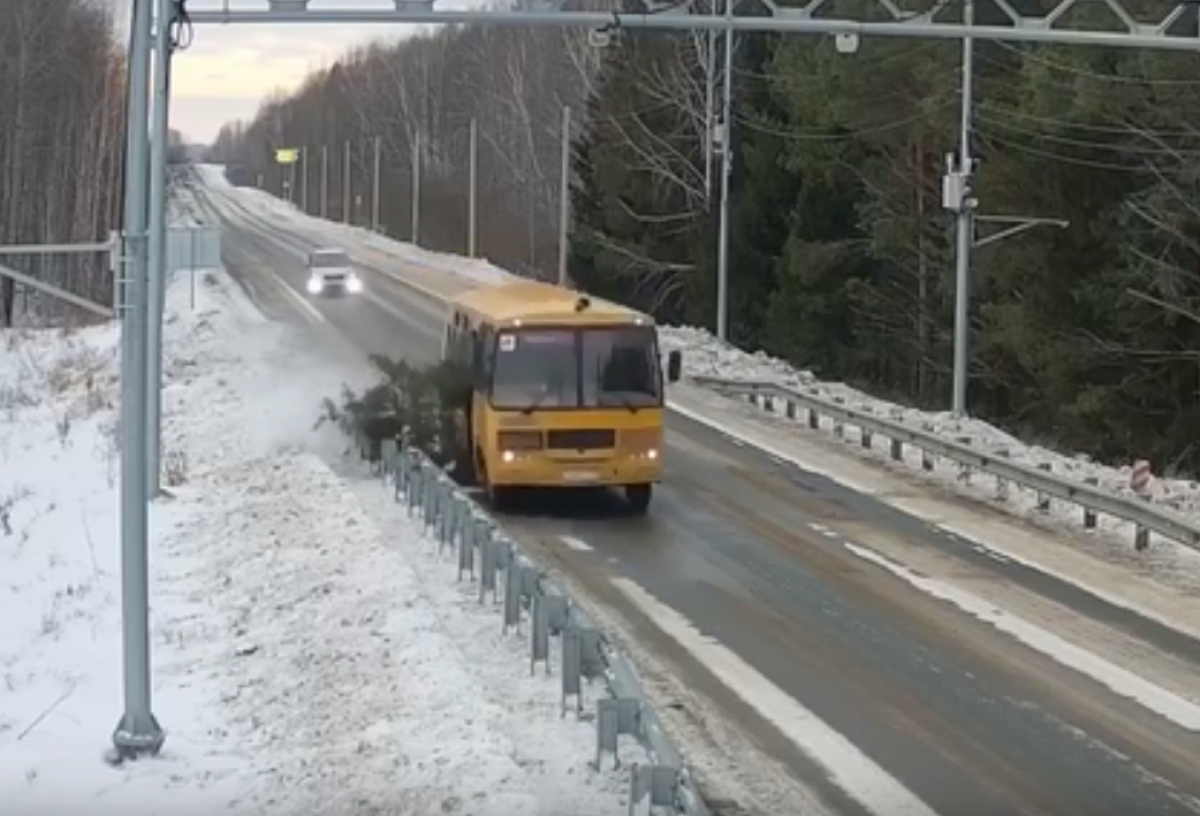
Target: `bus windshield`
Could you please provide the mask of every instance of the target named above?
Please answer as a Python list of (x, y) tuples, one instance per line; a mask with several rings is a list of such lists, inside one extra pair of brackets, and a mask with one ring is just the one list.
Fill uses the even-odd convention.
[(654, 327), (618, 326), (580, 329), (531, 329), (503, 332), (498, 335), (492, 370), (491, 400), (494, 407), (502, 409), (652, 407), (662, 404), (662, 390)]

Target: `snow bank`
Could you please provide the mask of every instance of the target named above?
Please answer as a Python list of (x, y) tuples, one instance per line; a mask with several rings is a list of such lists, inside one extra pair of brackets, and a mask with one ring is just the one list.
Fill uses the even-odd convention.
[(514, 276), (484, 259), (471, 259), (456, 255), (426, 250), (412, 244), (395, 240), (360, 227), (337, 223), (308, 215), (293, 205), (267, 192), (254, 188), (234, 188), (225, 176), (223, 165), (200, 164), (196, 166), (203, 183), (215, 192), (227, 195), (235, 192), (239, 202), (258, 215), (274, 221), (287, 223), (332, 244), (347, 246), (367, 246), (394, 260), (461, 277), (466, 277), (483, 284), (493, 284)]
[[(706, 331), (691, 327), (664, 327), (660, 333), (664, 349), (682, 349), (685, 375), (718, 377), (733, 380), (766, 380), (806, 391), (826, 400), (841, 399), (847, 407), (870, 411), (876, 415), (955, 440), (967, 442), (975, 448), (993, 453), (1006, 452), (1011, 461), (1031, 467), (1049, 464), (1054, 474), (1081, 482), (1092, 477), (1100, 488), (1132, 498), (1137, 495), (1130, 487), (1131, 465), (1112, 467), (1097, 463), (1084, 454), (1067, 455), (1039, 446), (1028, 444), (978, 419), (956, 419), (947, 412), (925, 412), (877, 399), (842, 384), (820, 381), (810, 372), (799, 370), (761, 352), (750, 354), (723, 343)], [(1185, 514), (1200, 524), (1200, 482), (1153, 478), (1148, 492), (1151, 501)], [(938, 475), (944, 482), (969, 490), (972, 486), (963, 484), (956, 464), (939, 462)], [(1010, 504), (1025, 512), (1031, 511), (1036, 501), (1031, 494), (1017, 497)], [(880, 457), (888, 455), (888, 439), (875, 438), (871, 450)], [(1080, 513), (1076, 507), (1058, 506), (1056, 514), (1077, 521)], [(973, 492), (995, 496), (990, 480), (979, 479)], [(1123, 531), (1129, 525), (1114, 519), (1101, 519), (1100, 527)], [(905, 452), (911, 466), (920, 466), (920, 452), (911, 450)], [(847, 440), (858, 442), (859, 429), (847, 428)]]
[(529, 675), (521, 637), (501, 638), (499, 620), (455, 597), (452, 569), (433, 575), (429, 542), (399, 514), (375, 517), (319, 455), (337, 440), (311, 431), (321, 398), (335, 392), (344, 369), (261, 316), (223, 272), (204, 273), (193, 312), (186, 285), (169, 287), (164, 374), (164, 484), (174, 495), (152, 508), (152, 638), (156, 713), (168, 734), (160, 757), (113, 768), (102, 759), (121, 710), (120, 572), (115, 429), (117, 334), (112, 325), (79, 331), (0, 334), (0, 550), (0, 802), (24, 816), (69, 812), (131, 816), (167, 813), (468, 812), (481, 816), (624, 813), (625, 772), (589, 768), (595, 736), (590, 723), (559, 719), (556, 679)]

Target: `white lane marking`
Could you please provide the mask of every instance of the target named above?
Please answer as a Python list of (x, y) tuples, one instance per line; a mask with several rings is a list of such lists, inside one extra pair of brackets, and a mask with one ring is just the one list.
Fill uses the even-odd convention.
[(273, 269), (268, 266), (263, 266), (276, 282), (300, 309), (303, 313), (319, 325), (324, 324), (328, 325), (329, 321), (320, 311), (297, 292)]
[(889, 816), (936, 816), (934, 811), (865, 755), (855, 746), (718, 641), (699, 632), (689, 620), (672, 608), (660, 602), (634, 582), (626, 578), (614, 577), (611, 582), (665, 633), (687, 650), (730, 689), (773, 724), (815, 762), (828, 770), (831, 779), (849, 795), (872, 812)]
[(847, 542), (845, 546), (853, 554), (884, 568), (931, 596), (953, 604), (963, 611), (983, 621), (1060, 664), (1090, 677), (1120, 696), (1133, 699), (1144, 707), (1189, 730), (1200, 731), (1200, 706), (1173, 693), (1072, 643), (981, 598), (947, 583), (921, 576), (871, 549)]
[(585, 541), (574, 536), (566, 535), (562, 535), (558, 538), (571, 549), (580, 552), (588, 552), (593, 551), (593, 547)]
[[(954, 508), (953, 502), (944, 503), (937, 499), (899, 496), (883, 497), (879, 487), (866, 484), (815, 459), (806, 460), (793, 453), (784, 451), (750, 432), (733, 432), (719, 421), (668, 398), (665, 405), (669, 410), (723, 436), (740, 433), (749, 446), (761, 453), (777, 455), (794, 466), (825, 477), (865, 496), (873, 497), (916, 519), (924, 519), (929, 527), (959, 545), (989, 539), (990, 528), (1004, 526), (985, 521), (973, 521), (956, 513), (958, 520), (945, 517), (948, 511), (938, 508)], [(1120, 595), (1095, 583), (1083, 580), (1064, 567), (1043, 563), (993, 543), (988, 549), (1012, 562), (1077, 588), (1113, 606), (1153, 621), (1169, 629), (1194, 637), (1192, 628), (1147, 605)]]

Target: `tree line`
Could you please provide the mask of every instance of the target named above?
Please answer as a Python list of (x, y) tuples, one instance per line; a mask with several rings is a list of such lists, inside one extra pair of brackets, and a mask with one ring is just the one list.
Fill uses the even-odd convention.
[[(103, 240), (120, 225), (124, 137), (124, 48), (117, 42), (109, 5), (88, 0), (5, 0), (0, 25), (0, 180), (0, 245), (40, 243), (71, 243)], [(112, 300), (107, 260), (98, 256), (0, 256), (1, 264), (102, 303)], [(0, 276), (0, 327), (11, 326), (20, 311), (30, 312), (32, 320), (53, 320), (78, 311)]]
[[(973, 137), (980, 215), (1034, 217), (1055, 221), (979, 248), (973, 256), (971, 412), (1029, 440), (1084, 451), (1103, 460), (1153, 459), (1159, 472), (1199, 471), (1200, 342), (1200, 88), (1194, 56), (1141, 50), (977, 42)], [(384, 227), (393, 237), (408, 238), (411, 149), (421, 145), (423, 245), (463, 252), (466, 228), (466, 125), (474, 117), (480, 127), (480, 250), (491, 260), (525, 274), (550, 274), (556, 249), (560, 109), (566, 103), (575, 109), (570, 274), (581, 287), (647, 309), (663, 320), (714, 327), (719, 164), (705, 127), (709, 85), (720, 79), (719, 40), (704, 34), (623, 32), (606, 48), (593, 47), (582, 33), (465, 27), (397, 44), (365, 47), (313, 77), (297, 94), (268, 101), (255, 121), (224, 130), (216, 154), (272, 186), (274, 146), (330, 146), (330, 198), (337, 203), (338, 143), (351, 142), (357, 191), (371, 176), (366, 140), (381, 136), (385, 145)], [(940, 198), (947, 153), (957, 150), (961, 48), (957, 42), (864, 39), (854, 54), (840, 53), (829, 38), (739, 34), (734, 54), (731, 181), (730, 338), (742, 348), (761, 348), (826, 377), (922, 408), (947, 408), (951, 382), (954, 282), (954, 225)], [(981, 219), (980, 238), (1001, 227)]]

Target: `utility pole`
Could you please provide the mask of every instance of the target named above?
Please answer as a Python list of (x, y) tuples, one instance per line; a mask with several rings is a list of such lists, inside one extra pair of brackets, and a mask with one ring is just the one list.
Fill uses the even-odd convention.
[(380, 232), (380, 192), (381, 154), (381, 137), (377, 136), (374, 138), (373, 151), (372, 224), (372, 230), (376, 233)]
[[(707, 33), (708, 47), (706, 53), (705, 145), (705, 190), (706, 198), (711, 202), (712, 190), (712, 180), (714, 153), (714, 141), (713, 137), (715, 112), (716, 35), (716, 29), (709, 29)], [(717, 7), (716, 0), (710, 0), (709, 15), (715, 18)]]
[(161, 494), (161, 436), (162, 342), (167, 268), (166, 179), (168, 154), (171, 55), (170, 28), (173, 13), (170, 4), (158, 3), (155, 19), (153, 115), (150, 147), (149, 242), (147, 332), (147, 501), (156, 498)]
[(468, 256), (474, 258), (476, 254), (477, 230), (477, 184), (478, 132), (476, 119), (472, 117), (470, 121), (469, 142), (469, 181), (468, 244)]
[(301, 178), (301, 210), (308, 215), (308, 175), (307, 160), (308, 150), (306, 146), (302, 146), (300, 150)]
[[(956, 284), (954, 329), (952, 414), (957, 417), (966, 417), (969, 367), (969, 313), (971, 288), (970, 257), (973, 239), (973, 210), (977, 203), (971, 194), (972, 180), (974, 170), (970, 144), (972, 125), (973, 91), (973, 41), (969, 36), (962, 39), (962, 75), (960, 140), (957, 195), (951, 203), (956, 204), (957, 247), (956, 252)], [(972, 26), (974, 17), (973, 0), (964, 0), (963, 26)]]
[(732, 155), (731, 137), (732, 133), (732, 77), (734, 38), (733, 25), (733, 0), (725, 0), (725, 18), (727, 24), (725, 30), (724, 65), (721, 128), (721, 168), (720, 213), (718, 243), (717, 296), (717, 336), (720, 341), (728, 340), (728, 266), (729, 244), (729, 197)]
[(347, 138), (344, 148), (343, 180), (343, 224), (350, 224), (350, 209), (351, 183), (350, 179), (351, 165), (351, 142)]
[(322, 153), (321, 174), (321, 198), (319, 211), (321, 219), (326, 219), (328, 214), (328, 145), (323, 145), (321, 149)]
[(421, 162), (420, 158), (421, 150), (421, 133), (418, 128), (414, 133), (412, 160), (412, 172), (413, 176), (412, 187), (412, 235), (411, 240), (413, 245), (419, 245)]
[[(125, 165), (124, 268), (126, 301), (122, 332), (121, 408), (120, 427), (121, 457), (122, 611), (124, 713), (111, 737), (118, 756), (125, 758), (158, 753), (166, 737), (152, 712), (149, 622), (148, 617), (148, 513), (146, 467), (147, 301), (148, 245), (146, 188), (152, 19), (152, 0), (133, 0), (127, 88), (127, 152)], [(169, 8), (169, 0), (156, 0), (159, 11)]]
[(570, 174), (571, 143), (570, 136), (571, 111), (569, 106), (564, 106), (562, 113), (561, 160), (559, 231), (558, 285), (566, 288), (568, 281), (568, 249)]

